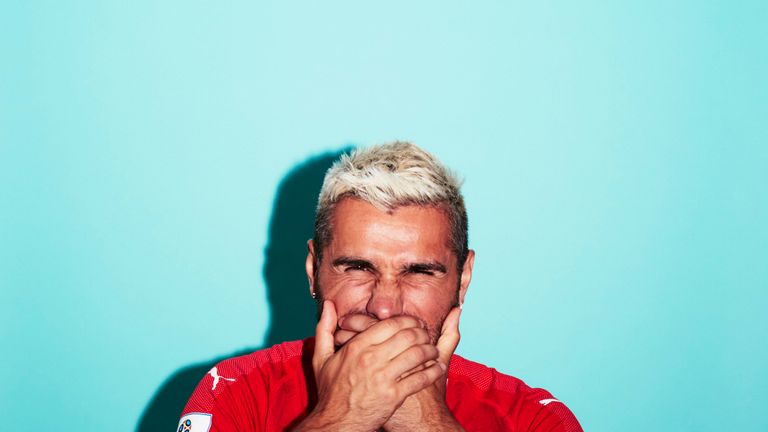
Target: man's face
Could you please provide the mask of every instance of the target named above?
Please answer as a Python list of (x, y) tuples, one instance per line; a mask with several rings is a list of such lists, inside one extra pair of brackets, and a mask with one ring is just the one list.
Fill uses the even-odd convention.
[(450, 247), (450, 224), (444, 212), (434, 207), (402, 206), (388, 213), (358, 199), (347, 198), (337, 203), (332, 220), (333, 230), (331, 242), (325, 246), (319, 269), (315, 269), (314, 246), (310, 240), (310, 252), (307, 258), (307, 271), (311, 286), (321, 298), (333, 301), (340, 319), (351, 314), (364, 314), (380, 320), (399, 315), (409, 315), (419, 319), (435, 344), (440, 334), (442, 323), (451, 308), (462, 302), (471, 277), (474, 254), (471, 250), (463, 266), (462, 277), (458, 275), (456, 257)]

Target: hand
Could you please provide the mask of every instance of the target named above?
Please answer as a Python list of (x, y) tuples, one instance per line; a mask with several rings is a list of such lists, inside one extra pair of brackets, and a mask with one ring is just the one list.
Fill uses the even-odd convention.
[[(445, 403), (445, 380), (440, 379), (416, 394), (409, 396), (384, 425), (385, 429), (389, 431), (428, 430), (462, 430)], [(458, 326), (461, 311), (455, 307), (445, 319), (441, 330), (441, 334), (437, 342), (438, 356), (438, 361), (448, 365), (451, 357), (457, 346), (460, 338)], [(335, 341), (337, 345), (343, 345), (379, 321), (374, 318), (360, 314), (346, 317), (339, 325), (340, 329), (335, 333)], [(432, 366), (436, 360), (430, 360), (405, 373), (402, 377), (406, 377), (411, 374)]]
[[(413, 431), (459, 431), (463, 430), (446, 405), (446, 379), (440, 379), (421, 391), (407, 398), (402, 405), (391, 417), (383, 427), (389, 432)], [(437, 343), (438, 355), (438, 361), (444, 364), (449, 365), (452, 356), (460, 340), (459, 326), (460, 308), (454, 308), (449, 313), (444, 321)]]
[(443, 376), (448, 366), (438, 363), (400, 379), (403, 374), (430, 360), (436, 360), (439, 354), (438, 349), (429, 343), (429, 336), (414, 317), (401, 316), (375, 323), (344, 345), (338, 352), (334, 352), (334, 332), (337, 327), (337, 316), (334, 304), (325, 300), (321, 317), (316, 328), (315, 350), (312, 361), (318, 388), (318, 403), (312, 413), (299, 425), (298, 430), (374, 430), (382, 426), (407, 397), (426, 388)]

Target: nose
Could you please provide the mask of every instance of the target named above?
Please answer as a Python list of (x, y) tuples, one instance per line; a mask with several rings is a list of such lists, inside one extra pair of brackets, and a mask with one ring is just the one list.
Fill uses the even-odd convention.
[(366, 306), (366, 311), (381, 320), (402, 314), (403, 310), (401, 291), (396, 280), (392, 279), (380, 279), (372, 291), (368, 302)]

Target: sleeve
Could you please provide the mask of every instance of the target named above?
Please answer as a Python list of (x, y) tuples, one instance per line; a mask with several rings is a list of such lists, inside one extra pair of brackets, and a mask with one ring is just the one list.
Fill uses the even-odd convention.
[(519, 424), (517, 430), (522, 430), (530, 432), (584, 432), (575, 416), (565, 404), (545, 391), (538, 389), (542, 391), (532, 393), (532, 397), (526, 398), (524, 412), (527, 414), (518, 418), (525, 424)]
[[(257, 432), (255, 425), (259, 424), (259, 412), (255, 408), (258, 404), (249, 403), (253, 398), (267, 397), (262, 395), (264, 386), (253, 382), (254, 377), (243, 374), (229, 362), (225, 360), (214, 367), (202, 378), (190, 397), (183, 411), (176, 432), (223, 432), (228, 431)], [(251, 397), (237, 396), (244, 391), (249, 392)]]

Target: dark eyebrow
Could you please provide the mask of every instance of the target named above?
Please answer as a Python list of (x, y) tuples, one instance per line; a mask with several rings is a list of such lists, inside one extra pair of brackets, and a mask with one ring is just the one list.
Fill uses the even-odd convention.
[(360, 258), (346, 257), (339, 257), (332, 262), (333, 267), (338, 267), (342, 266), (359, 268), (369, 270), (376, 270), (375, 266), (369, 261)]
[(412, 263), (406, 265), (404, 271), (414, 273), (429, 273), (433, 272), (442, 273), (447, 273), (446, 267), (442, 263), (436, 262), (430, 262), (426, 263)]

